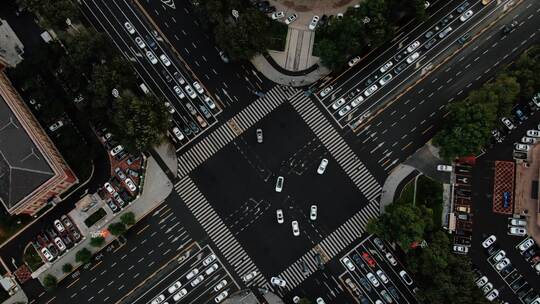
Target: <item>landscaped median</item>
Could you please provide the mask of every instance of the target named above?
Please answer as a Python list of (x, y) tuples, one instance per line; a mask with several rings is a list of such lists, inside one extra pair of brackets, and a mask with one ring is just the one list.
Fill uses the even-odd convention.
[[(71, 249), (61, 257), (51, 263), (47, 263), (36, 272), (41, 283), (48, 289), (54, 288), (58, 282), (64, 279), (72, 272), (92, 261), (92, 256), (99, 252), (119, 236), (125, 233), (128, 229), (161, 204), (165, 198), (169, 195), (172, 190), (172, 184), (153, 158), (151, 157), (147, 159), (144, 184), (141, 188), (140, 196), (122, 210), (116, 214), (116, 216), (100, 225), (101, 229), (99, 231), (89, 232), (81, 242)], [(30, 253), (28, 257), (33, 257)]]

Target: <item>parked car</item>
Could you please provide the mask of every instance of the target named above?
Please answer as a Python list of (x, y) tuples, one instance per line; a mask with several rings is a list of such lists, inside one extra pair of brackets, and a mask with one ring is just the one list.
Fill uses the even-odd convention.
[(501, 120), (504, 125), (509, 129), (507, 130), (511, 130), (515, 129), (515, 125), (513, 124), (511, 120), (505, 117), (502, 117)]
[(401, 270), (399, 273), (400, 276), (406, 284), (410, 286), (411, 285), (413, 284), (413, 280), (411, 278), (405, 270)]
[(437, 171), (446, 172), (451, 172), (453, 171), (453, 167), (450, 165), (446, 165), (440, 164), (442, 165), (437, 165)]
[(341, 260), (343, 264), (347, 267), (348, 270), (352, 272), (353, 271), (355, 270), (355, 267), (352, 261), (347, 257), (343, 257)]
[(482, 246), (483, 248), (487, 248), (486, 249), (494, 244), (496, 240), (497, 239), (495, 235), (491, 235), (483, 241)]
[(60, 120), (57, 121), (51, 125), (50, 124), (49, 129), (52, 133), (53, 132), (57, 130), (64, 125), (62, 121)]
[(299, 236), (300, 234), (299, 225), (297, 221), (292, 221), (291, 226), (292, 224), (293, 235), (295, 236)]
[(276, 12), (272, 13), (271, 18), (274, 20), (280, 19), (285, 17), (285, 13), (282, 11), (278, 11), (280, 12)]
[(315, 30), (316, 27), (318, 23), (320, 18), (318, 17), (320, 16), (315, 15), (314, 17), (313, 15), (311, 22), (309, 24), (308, 28), (311, 30)]
[(333, 86), (328, 86), (326, 87), (321, 91), (319, 95), (320, 95), (321, 98), (326, 96), (331, 90), (332, 92)]
[(462, 245), (454, 245), (453, 248), (454, 252), (460, 254), (464, 254), (468, 253), (469, 247)]
[(348, 61), (348, 66), (351, 67), (358, 63), (361, 59), (361, 57), (360, 56), (356, 56), (354, 57)]
[(289, 25), (290, 24), (294, 22), (298, 17), (299, 16), (295, 13), (291, 15), (285, 20), (285, 24)]
[(515, 227), (511, 226), (509, 230), (509, 234), (511, 235), (520, 236), (525, 236), (527, 233), (526, 229), (523, 227)]

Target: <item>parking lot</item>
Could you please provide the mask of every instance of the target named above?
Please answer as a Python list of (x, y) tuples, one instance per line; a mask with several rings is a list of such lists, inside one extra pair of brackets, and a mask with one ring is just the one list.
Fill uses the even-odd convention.
[(372, 236), (367, 238), (344, 255), (340, 259), (344, 271), (339, 277), (343, 285), (352, 297), (356, 299), (358, 303), (366, 304), (367, 303), (417, 303), (414, 295), (415, 285), (408, 273), (407, 274), (404, 267), (398, 260), (391, 247), (382, 240)]
[(239, 286), (232, 277), (219, 258), (210, 247), (207, 245), (202, 248), (195, 246), (185, 254), (178, 258), (179, 264), (171, 271), (143, 293), (132, 300), (132, 304), (147, 303), (155, 304), (160, 303), (217, 303), (221, 302), (230, 295), (239, 290)]
[(36, 240), (32, 244), (37, 251), (38, 251), (45, 262), (51, 262), (66, 252), (81, 240), (82, 238), (80, 231), (66, 215), (64, 215), (59, 219), (57, 219), (36, 236)]

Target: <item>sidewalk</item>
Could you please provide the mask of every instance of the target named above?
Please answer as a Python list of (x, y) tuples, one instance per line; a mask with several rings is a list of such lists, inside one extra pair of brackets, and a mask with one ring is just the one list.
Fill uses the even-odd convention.
[(396, 195), (396, 192), (401, 185), (402, 185), (403, 181), (408, 180), (408, 177), (412, 176), (416, 170), (415, 168), (405, 164), (401, 164), (394, 168), (385, 181), (382, 189), (382, 193), (380, 203), (380, 214), (384, 213), (385, 208), (393, 202)]
[[(91, 227), (87, 231), (98, 231), (106, 228), (110, 223), (118, 221), (121, 215), (127, 212), (133, 212), (137, 221), (157, 207), (172, 191), (172, 183), (158, 165), (154, 158), (148, 157), (147, 162), (145, 181), (141, 195), (129, 205), (121, 211), (114, 215), (116, 216)], [(104, 246), (100, 248), (90, 246), (91, 235), (86, 236), (83, 240), (60, 258), (56, 260), (51, 264), (47, 263), (37, 277), (42, 283), (45, 276), (50, 274), (56, 277), (59, 281), (68, 275), (62, 271), (62, 266), (67, 263), (72, 264), (76, 268), (82, 265), (75, 261), (76, 252), (85, 247), (94, 254), (116, 238), (109, 234), (105, 237), (106, 242)]]
[[(251, 59), (251, 62), (259, 72), (260, 72), (267, 78), (274, 82), (279, 84), (292, 86), (297, 87), (305, 86), (315, 82), (329, 74), (331, 72), (327, 68), (320, 66), (315, 70), (305, 75), (295, 76), (290, 76), (282, 73), (274, 68), (267, 60), (264, 56), (260, 54)], [(271, 53), (275, 51), (269, 51)]]

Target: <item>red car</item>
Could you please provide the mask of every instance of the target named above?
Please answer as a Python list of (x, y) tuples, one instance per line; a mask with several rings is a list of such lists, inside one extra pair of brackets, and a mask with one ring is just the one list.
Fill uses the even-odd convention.
[(363, 252), (362, 255), (362, 257), (367, 264), (371, 267), (375, 267), (376, 266), (376, 262), (375, 261), (367, 252)]

